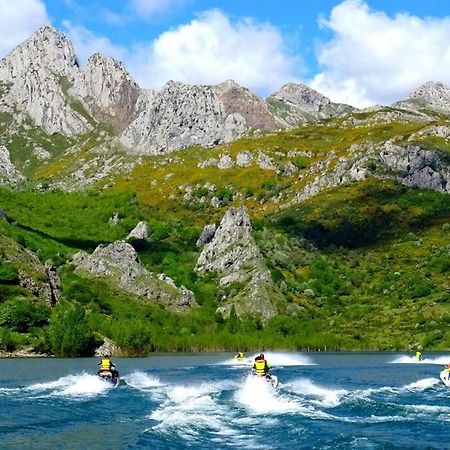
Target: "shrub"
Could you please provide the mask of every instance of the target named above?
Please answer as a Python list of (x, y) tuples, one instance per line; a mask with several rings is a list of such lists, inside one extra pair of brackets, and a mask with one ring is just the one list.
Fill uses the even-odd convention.
[(5, 301), (0, 309), (0, 326), (6, 327), (19, 332), (25, 332), (32, 327), (39, 327), (45, 325), (48, 321), (50, 310), (48, 306), (38, 303), (33, 302), (27, 299), (21, 298), (16, 298)]
[(5, 283), (5, 282), (14, 284), (18, 282), (19, 277), (18, 270), (14, 267), (10, 265), (6, 264), (1, 264), (0, 267), (0, 284), (1, 282)]

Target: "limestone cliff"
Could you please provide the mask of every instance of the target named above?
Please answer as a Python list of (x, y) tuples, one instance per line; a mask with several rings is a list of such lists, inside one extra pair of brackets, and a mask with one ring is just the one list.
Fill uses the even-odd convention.
[(276, 309), (272, 301), (277, 296), (272, 294), (273, 286), (269, 270), (265, 267), (260, 250), (251, 234), (252, 224), (249, 216), (244, 207), (239, 208), (231, 208), (226, 212), (217, 229), (212, 240), (206, 244), (197, 261), (196, 270), (201, 273), (216, 272), (220, 278), (219, 285), (225, 286), (235, 283), (241, 286), (240, 291), (232, 298), (223, 298), (224, 305), (219, 308), (220, 312), (228, 315), (233, 304), (238, 315), (248, 314), (259, 317), (264, 321), (276, 315)]

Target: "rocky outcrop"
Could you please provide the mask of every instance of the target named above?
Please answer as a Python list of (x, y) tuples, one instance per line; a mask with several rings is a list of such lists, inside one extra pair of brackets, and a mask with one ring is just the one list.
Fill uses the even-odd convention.
[(18, 270), (19, 278), (19, 284), (33, 295), (42, 299), (52, 306), (58, 302), (61, 294), (61, 283), (60, 278), (52, 262), (48, 261), (43, 265), (37, 255), (6, 236), (0, 236), (0, 252), (3, 260), (10, 264)]
[(296, 196), (294, 202), (305, 200), (326, 189), (350, 182), (363, 180), (369, 176), (387, 179), (393, 179), (408, 187), (429, 189), (450, 194), (450, 163), (437, 151), (425, 149), (417, 145), (411, 144), (404, 146), (399, 146), (389, 141), (378, 146), (368, 143), (364, 145), (355, 146), (352, 152), (355, 156), (347, 157), (340, 157), (333, 170), (317, 177)]
[(393, 104), (392, 107), (414, 110), (429, 110), (446, 115), (450, 115), (450, 88), (441, 82), (433, 82), (431, 81), (424, 84), (415, 90), (404, 100)]
[(272, 303), (272, 293), (273, 285), (269, 271), (264, 265), (261, 253), (251, 234), (252, 224), (245, 207), (239, 208), (230, 208), (224, 216), (211, 241), (206, 244), (197, 261), (196, 270), (201, 273), (216, 272), (220, 278), (219, 285), (226, 286), (236, 282), (243, 287), (232, 299), (225, 300), (225, 304), (218, 310), (225, 314), (229, 314), (234, 303), (237, 315), (249, 314), (259, 316), (264, 321), (276, 315), (276, 309)]
[(128, 235), (126, 239), (127, 240), (133, 239), (142, 240), (147, 240), (149, 236), (149, 230), (148, 225), (146, 221), (140, 221), (136, 226)]
[(140, 88), (125, 69), (121, 63), (111, 58), (104, 57), (99, 54), (93, 54), (83, 68), (80, 75), (75, 81), (74, 85), (69, 92), (76, 97), (80, 98), (88, 111), (95, 119), (101, 122), (110, 124), (120, 131), (124, 129), (130, 124), (137, 114), (138, 100), (140, 97)]
[(74, 83), (79, 73), (78, 65), (72, 45), (66, 37), (51, 27), (45, 26), (16, 48), (5, 58), (0, 63), (0, 82), (6, 87), (0, 100), (0, 110), (14, 115), (15, 122), (20, 125), (25, 124), (30, 120), (35, 125), (43, 128), (48, 134), (59, 133), (71, 136), (89, 131), (91, 127), (85, 117), (74, 110), (69, 104), (65, 90)]
[(102, 357), (107, 355), (110, 356), (121, 356), (122, 352), (115, 342), (110, 339), (106, 337), (105, 337), (102, 345), (95, 350), (95, 356)]
[(143, 267), (134, 248), (130, 244), (120, 241), (107, 245), (101, 245), (90, 255), (82, 251), (73, 256), (72, 262), (75, 266), (77, 273), (106, 279), (120, 289), (136, 296), (145, 298), (153, 302), (159, 302), (176, 311), (182, 311), (196, 304), (193, 293), (182, 286), (178, 288), (170, 278), (163, 275), (158, 277)]
[(279, 90), (266, 99), (270, 111), (274, 115), (282, 119), (288, 126), (295, 126), (301, 123), (308, 122), (313, 122), (319, 119), (327, 118), (347, 113), (355, 109), (348, 105), (333, 103), (329, 99), (318, 92), (302, 84), (291, 83), (287, 83)]
[(17, 170), (13, 164), (10, 159), (10, 154), (8, 150), (5, 146), (0, 146), (0, 184), (17, 185), (25, 180), (25, 177)]
[(148, 109), (144, 110), (122, 134), (120, 140), (132, 153), (147, 154), (158, 154), (165, 153), (195, 145), (210, 146), (232, 141), (244, 133), (247, 129), (244, 118), (236, 113), (227, 114), (223, 104), (210, 86), (192, 86), (170, 81), (163, 88), (152, 100)]

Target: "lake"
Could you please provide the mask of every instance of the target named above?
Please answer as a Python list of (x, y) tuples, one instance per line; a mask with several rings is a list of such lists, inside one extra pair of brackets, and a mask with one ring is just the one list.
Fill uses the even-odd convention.
[(95, 376), (98, 359), (91, 358), (71, 359), (42, 358), (0, 359), (0, 449), (209, 449), (435, 449), (450, 448), (447, 428), (450, 424), (450, 391), (438, 378), (444, 363), (450, 362), (450, 354), (424, 353), (424, 361), (418, 362), (409, 354), (379, 353), (295, 353), (265, 352), (266, 357), (273, 367), (272, 373), (279, 378), (279, 386), (275, 389), (268, 383), (249, 375), (253, 354), (248, 354), (248, 360), (238, 363), (229, 353), (158, 355), (135, 359), (113, 358), (122, 377), (121, 384), (116, 388)]

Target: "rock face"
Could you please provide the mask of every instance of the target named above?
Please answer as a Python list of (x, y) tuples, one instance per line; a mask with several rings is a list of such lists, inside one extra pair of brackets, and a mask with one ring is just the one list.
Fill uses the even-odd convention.
[(332, 171), (318, 177), (298, 194), (294, 202), (305, 200), (325, 189), (353, 181), (363, 180), (369, 176), (385, 179), (393, 179), (408, 187), (427, 189), (431, 189), (441, 192), (450, 193), (450, 166), (447, 160), (436, 151), (424, 149), (419, 145), (411, 144), (404, 146), (400, 146), (391, 142), (387, 142), (377, 146), (370, 144), (359, 146), (353, 150), (354, 156), (349, 158), (341, 157)]
[(0, 63), (0, 81), (3, 94), (0, 99), (0, 110), (14, 115), (15, 123), (24, 124), (29, 118), (34, 125), (41, 127), (49, 134), (60, 132), (68, 136), (72, 136), (89, 131), (91, 127), (86, 119), (80, 114), (70, 107), (66, 94), (65, 89), (75, 82), (78, 75), (78, 65), (72, 45), (64, 36), (51, 27), (45, 26), (27, 40), (17, 47), (4, 59)]
[(230, 114), (236, 113), (243, 117), (247, 127), (257, 130), (272, 131), (283, 125), (268, 111), (266, 102), (255, 95), (232, 80), (228, 80), (213, 87), (216, 94), (224, 105), (225, 113)]
[(210, 146), (233, 140), (243, 134), (247, 129), (244, 118), (237, 113), (227, 114), (223, 104), (210, 86), (191, 86), (176, 82), (168, 82), (159, 93), (155, 96), (147, 109), (143, 111), (123, 133), (120, 140), (132, 152), (144, 154), (160, 154), (196, 145)]
[(18, 269), (19, 275), (19, 282), (21, 286), (31, 292), (34, 296), (39, 297), (52, 306), (58, 302), (61, 294), (60, 290), (61, 282), (58, 273), (53, 265), (49, 260), (44, 266), (35, 253), (23, 247), (14, 241), (4, 236), (0, 236), (0, 250), (1, 258)]
[(205, 225), (205, 226), (200, 236), (196, 242), (196, 246), (201, 246), (205, 244), (210, 242), (213, 238), (216, 231), (216, 225), (214, 224), (208, 224), (210, 225)]
[(273, 286), (269, 271), (264, 266), (261, 253), (251, 234), (252, 226), (250, 218), (244, 207), (239, 208), (230, 208), (225, 214), (210, 243), (206, 244), (197, 261), (196, 270), (201, 273), (212, 272), (217, 272), (220, 278), (220, 286), (226, 286), (232, 283), (242, 284), (242, 289), (237, 295), (218, 310), (225, 314), (229, 314), (234, 303), (237, 315), (249, 314), (259, 316), (264, 321), (276, 315), (276, 309), (272, 303), (272, 291)]
[(100, 122), (107, 123), (113, 125), (117, 130), (121, 131), (129, 125), (136, 115), (137, 102), (140, 96), (140, 88), (124, 68), (121, 63), (111, 58), (104, 57), (98, 54), (93, 54), (83, 68), (73, 87), (69, 91), (76, 97), (81, 98), (86, 108), (94, 118)]
[(192, 292), (183, 287), (178, 288), (170, 278), (163, 276), (156, 276), (141, 265), (136, 252), (130, 244), (123, 242), (117, 242), (106, 246), (101, 245), (90, 255), (85, 252), (79, 252), (73, 256), (72, 261), (78, 273), (104, 278), (122, 290), (136, 296), (143, 297), (151, 301), (160, 302), (177, 311), (182, 311), (196, 303)]
[(279, 90), (266, 99), (269, 109), (275, 116), (281, 117), (289, 126), (295, 126), (301, 123), (315, 121), (318, 119), (326, 118), (350, 112), (355, 109), (347, 105), (333, 103), (326, 97), (314, 90), (302, 84), (287, 83)]
[(421, 110), (425, 109), (434, 111), (446, 115), (450, 115), (450, 88), (441, 82), (432, 82), (430, 81), (419, 87), (410, 94), (407, 99), (393, 104), (392, 107), (416, 110)]
[(24, 181), (25, 177), (18, 171), (12, 163), (10, 159), (10, 155), (8, 150), (5, 146), (0, 146), (0, 184), (16, 185)]
[(103, 344), (95, 350), (95, 356), (102, 357), (106, 355), (113, 356), (121, 356), (122, 352), (115, 342), (110, 339), (106, 337), (105, 336)]

